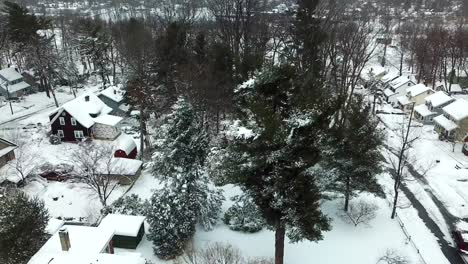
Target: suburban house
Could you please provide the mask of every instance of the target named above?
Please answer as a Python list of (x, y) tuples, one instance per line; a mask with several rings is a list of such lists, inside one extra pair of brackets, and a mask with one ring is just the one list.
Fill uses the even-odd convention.
[(435, 117), (443, 113), (442, 108), (452, 103), (455, 99), (449, 96), (443, 91), (438, 91), (433, 94), (426, 97), (425, 100), (425, 104), (419, 105), (415, 107), (414, 117), (420, 122), (424, 124), (432, 124)]
[(14, 68), (6, 68), (0, 71), (0, 94), (7, 98), (17, 98), (32, 92), (32, 88), (29, 84), (24, 81), (24, 77)]
[(442, 109), (443, 114), (438, 116), (434, 118), (435, 124), (435, 130), (441, 137), (446, 138), (452, 138), (458, 141), (468, 141), (468, 101), (463, 99), (459, 99), (454, 102), (446, 106)]
[(434, 91), (428, 87), (423, 84), (418, 84), (408, 88), (405, 96), (402, 96), (398, 97), (398, 104), (401, 110), (407, 112), (409, 111), (415, 106), (421, 105), (425, 103), (425, 98), (430, 95), (434, 93)]
[(386, 98), (386, 101), (393, 104), (397, 104), (398, 98), (398, 97), (406, 95), (406, 89), (410, 87), (415, 85), (415, 83), (407, 76), (400, 76), (392, 81), (388, 82), (385, 87), (384, 94)]
[(109, 113), (112, 115), (122, 116), (122, 117), (127, 115), (128, 110), (125, 104), (124, 103), (124, 92), (121, 88), (119, 85), (119, 87), (115, 86), (112, 86), (107, 88), (100, 92), (99, 96), (98, 94), (99, 99), (112, 109), (113, 110)]
[(135, 159), (136, 158), (138, 153), (137, 148), (137, 146), (133, 138), (127, 135), (123, 134), (121, 134), (115, 141), (115, 150), (114, 157), (119, 158)]
[[(127, 248), (135, 249), (141, 240), (144, 234), (144, 217), (140, 216), (135, 216), (109, 215), (104, 218), (99, 226), (95, 227), (90, 226), (62, 225), (30, 260), (27, 264), (68, 264), (72, 263), (89, 264), (146, 264), (146, 260), (138, 252), (129, 252)], [(127, 250), (118, 250), (121, 246)]]
[(111, 115), (112, 109), (108, 106), (95, 95), (91, 93), (87, 93), (65, 104), (57, 109), (51, 114), (49, 116), (51, 129), (51, 133), (58, 136), (64, 141), (71, 142), (83, 140), (85, 138), (91, 138), (109, 140), (113, 140), (121, 134), (118, 124), (122, 121), (122, 117)]
[(17, 147), (15, 144), (5, 139), (1, 138), (0, 139), (0, 168), (4, 166), (10, 161), (14, 159), (15, 159), (15, 155), (14, 151)]

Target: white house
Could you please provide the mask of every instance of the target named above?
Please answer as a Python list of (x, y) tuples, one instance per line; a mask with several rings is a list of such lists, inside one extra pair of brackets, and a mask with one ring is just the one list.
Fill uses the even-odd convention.
[(391, 103), (395, 105), (398, 101), (398, 97), (406, 95), (406, 89), (416, 84), (407, 76), (400, 76), (392, 81), (388, 82), (384, 91), (384, 93), (386, 97), (387, 102)]
[(463, 99), (459, 99), (454, 102), (446, 106), (442, 109), (443, 114), (438, 116), (434, 118), (435, 124), (435, 130), (441, 137), (446, 138), (452, 138), (459, 141), (468, 141), (468, 101)]
[[(118, 242), (124, 234), (126, 239), (133, 239), (132, 243), (139, 243), (144, 232), (142, 233), (143, 222), (144, 218), (140, 216), (120, 216), (114, 217), (111, 215), (113, 220), (118, 219), (125, 220), (125, 225), (117, 221), (106, 221), (97, 227), (69, 225), (64, 225), (56, 232), (52, 236), (29, 261), (28, 264), (146, 264), (146, 260), (137, 252), (128, 250), (122, 251), (118, 250)], [(135, 234), (134, 230), (137, 230)]]
[(418, 84), (408, 88), (405, 96), (402, 96), (398, 97), (398, 104), (401, 110), (406, 112), (411, 110), (413, 106), (418, 106), (425, 103), (425, 98), (430, 95), (434, 93), (434, 91), (428, 87), (423, 84)]
[(419, 122), (426, 124), (432, 124), (434, 117), (439, 115), (443, 113), (442, 108), (452, 103), (455, 99), (449, 96), (443, 91), (438, 91), (431, 95), (430, 95), (425, 98), (425, 103), (415, 107), (415, 111), (414, 116)]
[(4, 96), (5, 98), (20, 97), (26, 94), (31, 92), (32, 88), (29, 84), (25, 82), (23, 76), (17, 71), (13, 68), (6, 68), (0, 71), (0, 94)]

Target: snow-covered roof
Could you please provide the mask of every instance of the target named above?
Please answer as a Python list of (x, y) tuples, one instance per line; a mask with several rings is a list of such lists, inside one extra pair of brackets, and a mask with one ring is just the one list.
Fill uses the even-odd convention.
[(146, 264), (145, 259), (138, 253), (130, 253), (126, 252), (125, 254), (107, 254), (103, 253), (99, 254), (74, 254), (63, 252), (41, 260), (32, 260), (27, 264), (92, 264)]
[(66, 103), (59, 108), (53, 113), (60, 113), (62, 109), (66, 111), (82, 125), (87, 128), (89, 128), (95, 124), (95, 118), (92, 117), (91, 114), (99, 116), (108, 114), (113, 110), (109, 107), (93, 93), (87, 93), (81, 96), (80, 96), (73, 100)]
[(361, 78), (365, 80), (369, 80), (371, 77), (376, 78), (380, 78), (387, 73), (387, 70), (383, 67), (379, 65), (372, 65), (374, 66), (364, 68), (362, 71), (361, 76)]
[(16, 146), (8, 146), (8, 147), (1, 149), (0, 150), (0, 157), (2, 157), (17, 148)]
[(430, 104), (434, 107), (438, 107), (449, 102), (454, 100), (452, 97), (448, 96), (445, 92), (441, 91), (439, 91), (435, 93), (426, 97), (425, 100), (427, 102), (432, 103)]
[[(23, 81), (18, 83), (17, 83), (13, 85), (9, 85), (8, 88), (8, 90), (11, 94), (12, 93), (26, 89), (30, 87), (31, 86), (27, 83)], [(4, 87), (4, 85), (1, 86)]]
[(54, 218), (50, 218), (45, 229), (47, 233), (51, 235), (55, 234), (64, 224), (64, 222), (65, 221)]
[(422, 117), (425, 117), (436, 114), (434, 113), (428, 109), (426, 105), (422, 104), (423, 105), (419, 105), (414, 108), (415, 112), (419, 113)]
[(463, 99), (459, 99), (454, 102), (443, 108), (443, 111), (449, 115), (453, 118), (458, 121), (468, 118), (468, 101), (467, 101)]
[(398, 78), (399, 74), (398, 73), (394, 71), (391, 71), (385, 75), (381, 78), (381, 80), (383, 83), (387, 83), (394, 80), (394, 79)]
[(401, 96), (397, 98), (398, 102), (402, 105), (406, 105), (411, 103), (411, 101), (405, 96)]
[(146, 217), (142, 216), (125, 215), (119, 214), (109, 214), (103, 219), (99, 225), (99, 227), (110, 229), (114, 230), (114, 234), (117, 235), (123, 236), (136, 237)]
[(432, 90), (431, 89), (423, 84), (418, 84), (413, 86), (412, 86), (407, 89), (407, 93), (409, 93), (411, 97), (417, 96), (430, 90)]
[(84, 226), (64, 225), (61, 230), (63, 229), (68, 231), (71, 246), (69, 250), (64, 252), (62, 249), (59, 236), (59, 232), (56, 232), (30, 260), (28, 264), (47, 264), (52, 258), (56, 259), (57, 255), (67, 255), (71, 254), (75, 256), (84, 255), (92, 256), (103, 252), (108, 243), (112, 238), (114, 234), (113, 230), (96, 227)]
[(449, 131), (451, 131), (457, 128), (458, 126), (452, 121), (448, 119), (442, 115), (440, 115), (435, 118), (434, 119), (435, 122), (441, 126), (446, 130)]
[(23, 77), (22, 75), (13, 68), (6, 68), (1, 70), (0, 71), (0, 76), (1, 76), (5, 79), (10, 82), (13, 81), (17, 80)]
[(459, 92), (463, 91), (462, 87), (458, 84), (452, 84), (450, 88), (450, 91), (453, 92)]
[(391, 89), (388, 88), (384, 90), (384, 95), (387, 97), (389, 97), (395, 94)]
[(111, 86), (102, 91), (101, 92), (102, 95), (118, 103), (122, 102), (124, 98), (124, 91), (122, 91), (122, 89), (116, 86)]
[(105, 125), (114, 126), (116, 125), (124, 119), (122, 117), (106, 114), (105, 115), (101, 115), (95, 118), (94, 119), (95, 123), (103, 124)]
[(99, 167), (98, 173), (103, 174), (119, 175), (131, 177), (137, 175), (138, 172), (142, 166), (142, 161), (133, 159), (121, 158), (113, 158), (111, 159), (109, 164), (102, 163), (100, 169)]
[(396, 79), (390, 82), (390, 86), (395, 89), (400, 87), (410, 81), (411, 81), (409, 77), (407, 76), (401, 76)]
[(121, 134), (114, 142), (116, 150), (120, 150), (124, 151), (127, 155), (131, 153), (133, 150), (137, 148), (136, 144), (133, 138), (125, 134)]

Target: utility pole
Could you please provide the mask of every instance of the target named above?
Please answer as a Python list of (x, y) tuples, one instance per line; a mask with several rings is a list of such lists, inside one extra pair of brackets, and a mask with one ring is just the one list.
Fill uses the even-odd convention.
[(9, 86), (8, 81), (4, 81), (5, 89), (6, 87), (7, 97), (8, 102), (9, 100), (10, 110), (12, 115), (14, 114), (11, 101), (9, 90)]

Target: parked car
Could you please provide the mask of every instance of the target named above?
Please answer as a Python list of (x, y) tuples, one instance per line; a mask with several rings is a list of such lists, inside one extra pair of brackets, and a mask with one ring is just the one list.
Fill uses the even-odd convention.
[(466, 142), (463, 147), (462, 150), (463, 153), (467, 156), (468, 156), (468, 142)]
[(58, 181), (60, 182), (68, 180), (72, 178), (73, 178), (73, 166), (68, 164), (61, 164), (53, 165), (49, 163), (45, 163), (40, 167), (38, 173), (37, 171), (37, 175), (49, 181)]
[(452, 236), (456, 245), (458, 251), (459, 251), (466, 254), (467, 252), (468, 254), (468, 231), (464, 230), (460, 230), (459, 229), (452, 231)]

